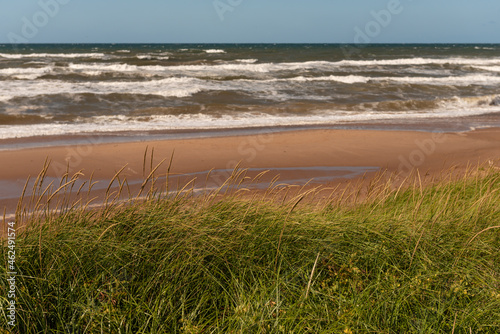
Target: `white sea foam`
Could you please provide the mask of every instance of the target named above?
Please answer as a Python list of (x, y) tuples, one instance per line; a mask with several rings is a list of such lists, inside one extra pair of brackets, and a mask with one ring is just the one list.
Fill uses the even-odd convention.
[(375, 77), (354, 75), (340, 76), (331, 75), (329, 76), (307, 77), (301, 76), (289, 78), (278, 78), (263, 80), (240, 79), (235, 81), (268, 83), (277, 82), (302, 82), (325, 81), (330, 81), (339, 82), (347, 84), (363, 83), (367, 83), (371, 82), (375, 83), (380, 82), (396, 82), (410, 84), (435, 85), (460, 86), (476, 84), (488, 84), (488, 85), (500, 83), (500, 76), (485, 75), (481, 75), (476, 75), (457, 76), (439, 77), (421, 77), (417, 76), (411, 77)]
[[(323, 77), (315, 77), (309, 78), (299, 77), (287, 79), (293, 81), (335, 81), (349, 84), (373, 82), (394, 82), (410, 84), (437, 85), (464, 86), (475, 84), (500, 84), (500, 77), (488, 75), (471, 75), (459, 76), (437, 77), (421, 77), (417, 76), (413, 77), (371, 77), (350, 75), (348, 76), (331, 76)], [(280, 80), (288, 80), (286, 79), (277, 79)]]
[(500, 76), (484, 75), (477, 75), (454, 76), (448, 77), (440, 77), (436, 78), (432, 77), (394, 77), (378, 78), (374, 78), (374, 80), (379, 81), (389, 81), (402, 83), (415, 84), (439, 85), (460, 86), (466, 86), (476, 84), (485, 85), (500, 84)]
[(496, 72), (500, 72), (500, 66), (472, 66), (475, 68), (487, 71)]
[(257, 62), (259, 60), (257, 59), (236, 59), (236, 61), (241, 63), (252, 64)]
[(439, 107), (438, 110), (442, 110), (458, 112), (464, 112), (467, 114), (475, 110), (481, 112), (495, 112), (500, 110), (500, 106), (492, 105), (492, 102), (498, 100), (500, 97), (499, 95), (489, 95), (487, 96), (465, 97), (460, 97), (456, 96), (450, 99), (445, 99), (438, 102)]
[(34, 68), (12, 68), (0, 69), (0, 77), (7, 77), (15, 79), (27, 79), (34, 80), (48, 74), (53, 74), (57, 75), (75, 73), (79, 73), (84, 75), (93, 76), (98, 76), (108, 71), (89, 70), (85, 71), (76, 71), (70, 67), (66, 67), (44, 66), (46, 67)]
[(134, 65), (122, 64), (124, 63), (118, 64), (109, 63), (99, 64), (78, 64), (70, 63), (68, 66), (69, 69), (76, 70), (88, 70), (95, 71), (118, 72), (135, 72), (133, 71), (139, 72), (138, 66)]
[(266, 73), (275, 70), (282, 70), (290, 68), (285, 64), (273, 64), (269, 63), (263, 64), (253, 64), (241, 63), (239, 64), (202, 65), (183, 65), (171, 66), (149, 65), (144, 66), (126, 65), (125, 66), (113, 64), (109, 65), (103, 64), (93, 64), (79, 65), (81, 69), (88, 68), (94, 68), (98, 69), (101, 68), (109, 70), (113, 70), (114, 65), (117, 71), (124, 70), (142, 71), (163, 72), (178, 73), (193, 72), (197, 72), (209, 74), (214, 73), (222, 73), (231, 71), (236, 72), (257, 72)]
[(500, 59), (480, 58), (420, 58), (408, 58), (385, 60), (344, 60), (334, 63), (335, 65), (342, 66), (387, 66), (418, 65), (433, 65), (431, 64), (442, 65), (450, 64), (455, 65), (495, 65), (500, 64)]
[(41, 75), (49, 73), (53, 70), (53, 66), (44, 66), (46, 67), (34, 68), (8, 68), (0, 69), (0, 75), (10, 76), (11, 75), (17, 75), (30, 74), (28, 75), (34, 74)]
[(204, 50), (206, 53), (211, 54), (222, 53), (226, 53), (226, 51), (221, 49), (207, 49), (209, 50)]
[(61, 67), (49, 65), (51, 66), (24, 68), (8, 68), (0, 69), (0, 76), (4, 76), (16, 78), (28, 78), (35, 79), (48, 74), (66, 74), (77, 73), (92, 76), (96, 76), (105, 73), (135, 73), (147, 76), (148, 73), (140, 70), (137, 66), (132, 65), (120, 64), (98, 65), (70, 64), (67, 66)]
[(144, 54), (142, 55), (138, 55), (135, 57), (141, 60), (156, 60), (154, 59), (161, 60), (167, 60), (171, 57), (167, 56), (161, 56), (153, 54)]
[(0, 77), (8, 77), (9, 79), (26, 80), (34, 80), (42, 76), (52, 73), (54, 68), (51, 66), (47, 66), (39, 68), (12, 68), (0, 69)]
[(67, 82), (59, 80), (43, 81), (0, 81), (0, 101), (7, 101), (14, 97), (33, 97), (41, 95), (80, 94), (88, 93), (97, 95), (116, 94), (151, 95), (156, 95), (168, 97), (187, 97), (204, 90), (221, 90), (226, 88), (223, 86), (211, 85), (203, 80), (192, 78), (169, 78), (165, 79), (143, 82), (89, 82), (83, 83)]
[(40, 77), (42, 75), (38, 74), (17, 74), (19, 75), (15, 75), (11, 76), (12, 79), (23, 80), (34, 80)]
[(332, 76), (309, 77), (300, 76), (292, 78), (286, 79), (275, 79), (278, 81), (295, 81), (300, 82), (323, 81), (332, 81), (344, 83), (348, 84), (361, 83), (365, 83), (369, 82), (372, 78), (370, 77), (354, 75), (341, 76), (337, 76), (331, 75)]

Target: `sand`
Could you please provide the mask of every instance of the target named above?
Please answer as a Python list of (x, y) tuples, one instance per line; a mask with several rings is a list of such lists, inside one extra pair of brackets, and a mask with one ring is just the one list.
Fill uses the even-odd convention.
[[(202, 180), (206, 171), (216, 168), (214, 186), (220, 183), (236, 165), (242, 168), (253, 168), (254, 175), (267, 169), (276, 171), (273, 176), (279, 174), (289, 183), (297, 182), (316, 177), (318, 182), (327, 183), (345, 178), (356, 178), (364, 174), (371, 175), (376, 170), (383, 169), (404, 175), (416, 168), (423, 174), (437, 174), (453, 166), (461, 168), (482, 163), (498, 164), (500, 156), (500, 128), (490, 128), (458, 133), (440, 133), (405, 131), (339, 130), (308, 130), (249, 136), (217, 137), (198, 139), (99, 144), (98, 138), (89, 139), (88, 143), (75, 146), (67, 146), (0, 151), (0, 208), (11, 212), (28, 176), (36, 177), (47, 159), (51, 161), (47, 173), (48, 180), (58, 181), (68, 170), (71, 175), (80, 171), (82, 180), (87, 180), (92, 174), (92, 179), (100, 181), (101, 188), (105, 188), (110, 179), (123, 168), (120, 176), (138, 187), (151, 168), (165, 160), (155, 173), (165, 175), (172, 156), (171, 175), (185, 175), (183, 182), (195, 176)], [(316, 168), (312, 167), (344, 167), (340, 168)], [(143, 163), (146, 151), (146, 168)]]

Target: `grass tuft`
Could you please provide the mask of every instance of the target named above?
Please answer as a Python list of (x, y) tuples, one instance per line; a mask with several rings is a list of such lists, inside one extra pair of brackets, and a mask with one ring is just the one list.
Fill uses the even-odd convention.
[[(161, 196), (153, 189), (146, 198), (128, 202), (108, 201), (105, 207), (90, 210), (84, 200), (78, 207), (67, 201), (54, 212), (41, 205), (41, 198), (56, 199), (53, 188), (42, 188), (43, 171), (35, 184), (39, 197), (31, 200), (38, 213), (32, 214), (24, 232), (17, 237), (18, 333), (87, 333), (423, 333), (498, 333), (500, 329), (500, 195), (500, 174), (493, 169), (424, 186), (419, 174), (407, 182), (413, 186), (392, 186), (392, 178), (378, 177), (364, 189), (359, 185), (328, 197), (328, 202), (318, 204), (312, 191), (274, 197), (271, 188), (263, 194), (240, 199), (230, 185), (240, 185), (243, 173), (235, 171), (228, 183), (210, 193), (196, 196), (185, 188), (173, 195)], [(77, 177), (68, 176), (54, 191), (59, 193), (74, 185)], [(144, 168), (145, 181), (141, 193), (148, 182), (154, 183), (156, 167), (151, 163), (149, 172)], [(7, 244), (4, 240), (1, 250), (3, 277), (7, 272)], [(7, 329), (6, 313), (2, 310), (0, 326)], [(1, 296), (6, 296), (7, 281), (0, 282)], [(8, 299), (0, 297), (4, 311)]]

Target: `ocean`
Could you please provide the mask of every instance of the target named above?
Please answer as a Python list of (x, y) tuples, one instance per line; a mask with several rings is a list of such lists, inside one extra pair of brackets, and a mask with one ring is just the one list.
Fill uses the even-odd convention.
[(392, 128), (403, 128), (408, 125), (426, 127), (441, 125), (453, 130), (478, 127), (500, 126), (500, 45), (408, 45), (263, 44), (53, 44), (0, 45), (0, 140), (5, 140), (85, 135), (118, 136), (142, 136), (153, 133), (168, 133), (273, 128), (322, 127), (361, 128), (391, 124)]

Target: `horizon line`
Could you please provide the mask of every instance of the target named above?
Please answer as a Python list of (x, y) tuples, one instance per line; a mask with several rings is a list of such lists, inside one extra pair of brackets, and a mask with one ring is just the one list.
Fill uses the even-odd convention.
[(63, 44), (68, 45), (81, 44), (79, 45), (91, 44), (95, 45), (99, 44), (106, 45), (122, 45), (129, 44), (143, 45), (147, 44), (150, 45), (155, 44), (168, 45), (180, 45), (178, 44), (187, 45), (207, 44), (218, 45), (253, 45), (257, 44), (266, 45), (480, 45), (478, 44), (487, 45), (500, 45), (500, 42), (403, 42), (355, 43), (333, 42), (44, 42), (22, 43), (6, 43), (0, 42), (0, 45), (57, 45)]

